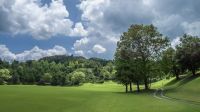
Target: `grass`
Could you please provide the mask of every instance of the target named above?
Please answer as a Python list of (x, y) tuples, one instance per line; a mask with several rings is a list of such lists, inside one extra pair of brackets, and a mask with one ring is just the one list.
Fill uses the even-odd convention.
[[(162, 100), (154, 98), (151, 92), (143, 92), (139, 94), (137, 93), (127, 93), (129, 94), (124, 93), (124, 87), (112, 82), (108, 82), (104, 84), (86, 84), (82, 86), (78, 87), (58, 87), (44, 86), (40, 86), (10, 85), (4, 85), (0, 86), (0, 112), (200, 112), (200, 106), (192, 105), (184, 103), (166, 100)], [(154, 87), (159, 86), (158, 83), (151, 86)]]
[(167, 94), (166, 95), (171, 97), (174, 98), (181, 99), (189, 101), (198, 102), (200, 103), (200, 78), (197, 74), (197, 76), (193, 77), (195, 76), (190, 76), (178, 81), (176, 81), (174, 80), (165, 87), (169, 90), (167, 90)]

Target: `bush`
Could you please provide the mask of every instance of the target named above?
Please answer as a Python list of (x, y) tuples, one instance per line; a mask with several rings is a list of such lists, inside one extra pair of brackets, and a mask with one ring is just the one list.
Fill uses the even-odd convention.
[(72, 85), (79, 85), (85, 81), (85, 74), (83, 72), (77, 71), (79, 72), (75, 71), (71, 74), (71, 79), (70, 77)]
[(11, 78), (10, 71), (7, 69), (0, 69), (0, 84), (5, 84), (7, 80), (9, 80)]

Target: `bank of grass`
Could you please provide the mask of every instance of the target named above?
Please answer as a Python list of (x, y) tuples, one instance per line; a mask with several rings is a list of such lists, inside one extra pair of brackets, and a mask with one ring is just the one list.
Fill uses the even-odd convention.
[[(85, 84), (79, 87), (63, 87), (41, 86), (37, 86), (31, 85), (33, 86), (17, 85), (16, 86), (10, 85), (4, 85), (0, 86), (0, 112), (200, 112), (200, 106), (192, 105), (184, 103), (170, 101), (168, 100), (161, 100), (157, 99), (152, 96), (152, 92), (143, 92), (139, 94), (137, 93), (127, 93), (129, 94), (124, 93), (124, 87), (115, 83), (111, 82), (107, 82), (103, 84)], [(155, 83), (152, 87), (157, 85)]]
[(182, 79), (178, 81), (174, 80), (173, 80), (169, 83), (167, 84), (165, 88), (167, 89), (165, 90), (167, 90), (165, 95), (166, 95), (173, 98), (185, 100), (190, 101), (199, 102), (200, 105), (200, 75), (195, 75), (197, 76), (189, 76), (185, 77)]

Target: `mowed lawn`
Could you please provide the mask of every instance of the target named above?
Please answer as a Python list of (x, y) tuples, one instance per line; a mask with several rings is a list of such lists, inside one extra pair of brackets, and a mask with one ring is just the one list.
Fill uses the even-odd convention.
[(186, 78), (178, 82), (177, 82), (171, 86), (167, 87), (172, 89), (168, 90), (170, 91), (167, 91), (166, 95), (174, 98), (186, 100), (190, 101), (199, 102), (200, 105), (200, 77), (189, 77), (187, 78)]
[(17, 86), (9, 85), (0, 85), (0, 112), (200, 112), (200, 106), (184, 103), (162, 99), (158, 99), (154, 98), (151, 92), (141, 93), (140, 94), (134, 93), (128, 94), (124, 93), (124, 87), (112, 82), (108, 82), (104, 84), (86, 84), (82, 86), (78, 87), (61, 87), (43, 86), (27, 85), (29, 86), (21, 85), (15, 85)]

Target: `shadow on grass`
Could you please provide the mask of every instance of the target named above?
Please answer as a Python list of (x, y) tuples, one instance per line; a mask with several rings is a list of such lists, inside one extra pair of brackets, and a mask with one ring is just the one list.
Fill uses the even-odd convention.
[[(192, 75), (182, 77), (178, 80), (175, 79), (166, 84), (165, 87), (168, 87), (168, 90), (171, 90), (178, 87), (182, 86), (195, 79), (199, 77), (200, 77), (200, 74), (199, 73), (194, 76)], [(177, 84), (176, 86), (172, 86), (176, 84)]]
[(125, 93), (127, 92), (112, 92), (114, 93), (128, 95), (132, 95), (143, 94), (147, 94), (155, 92), (155, 89), (151, 89), (147, 90), (143, 89), (139, 91), (139, 92), (135, 90), (136, 91), (129, 92)]

